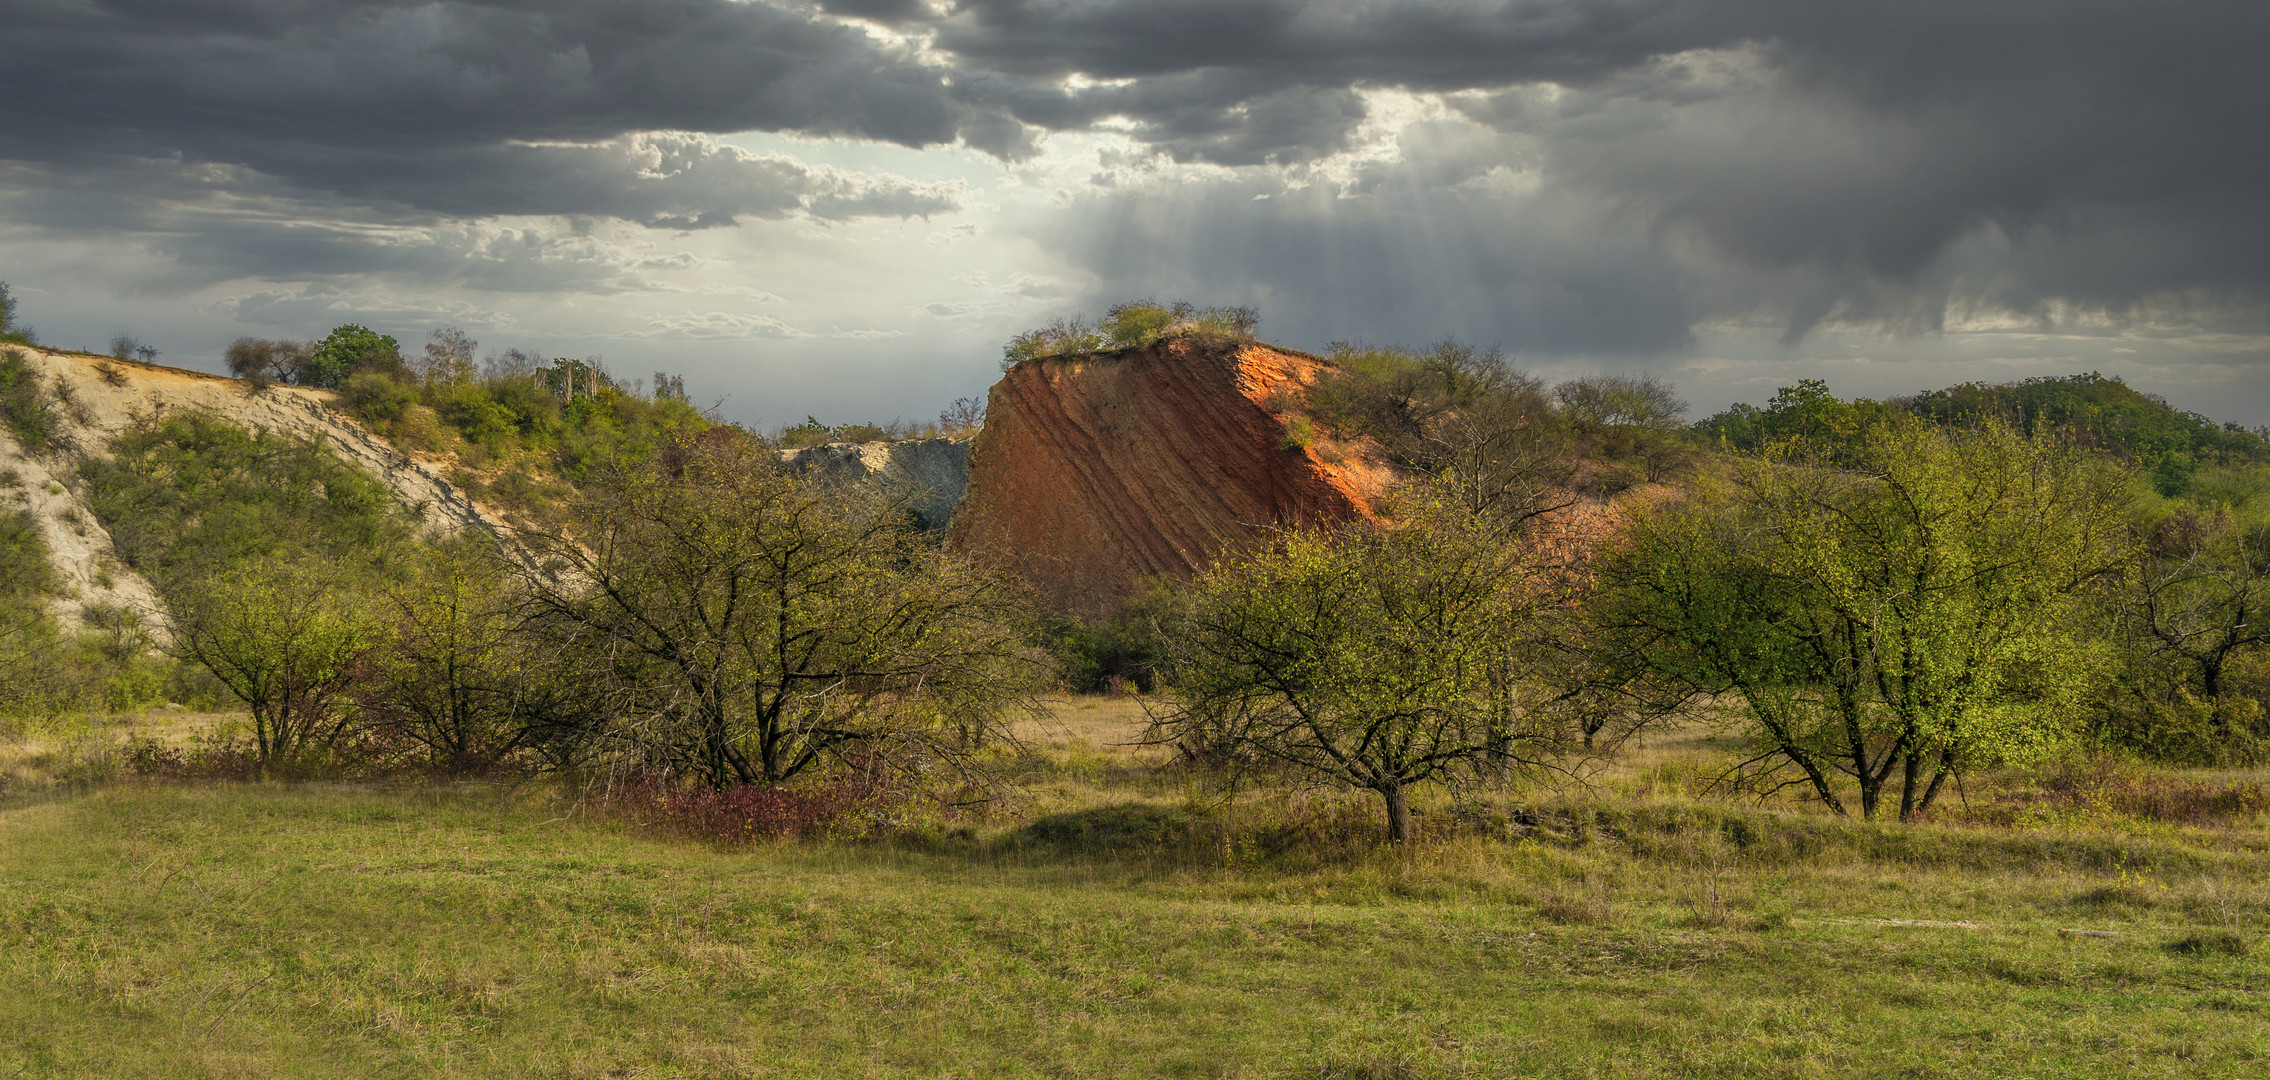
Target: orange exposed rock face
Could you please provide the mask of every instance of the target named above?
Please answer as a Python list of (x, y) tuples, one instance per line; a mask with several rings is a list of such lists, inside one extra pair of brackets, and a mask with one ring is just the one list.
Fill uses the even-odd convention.
[(969, 450), (969, 491), (953, 516), (948, 546), (1001, 561), (1023, 575), (1055, 610), (1087, 616), (1106, 614), (1156, 576), (1191, 577), (1223, 549), (1254, 541), (1274, 526), (1323, 524), (1373, 514), (1373, 505), (1393, 475), (1365, 454), (1328, 452), (1288, 445), (1284, 411), (1326, 366), (1313, 358), (1260, 345), (1214, 346), (1177, 339), (1138, 349), (1031, 361), (1017, 365), (992, 389), (984, 428)]

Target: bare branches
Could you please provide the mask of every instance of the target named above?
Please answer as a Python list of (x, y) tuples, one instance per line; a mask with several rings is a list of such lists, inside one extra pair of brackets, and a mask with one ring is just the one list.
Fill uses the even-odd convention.
[(627, 696), (623, 733), (715, 785), (781, 783), (850, 753), (914, 768), (957, 760), (1007, 736), (1003, 719), (1025, 701), (1036, 672), (1023, 640), (1023, 600), (1009, 580), (924, 545), (906, 529), (906, 516), (888, 494), (843, 489), (789, 473), (761, 449), (720, 438), (672, 447), (646, 467), (604, 479), (589, 491), (578, 532), (526, 536), (553, 575), (529, 580), (532, 600), (549, 622), (608, 645)]

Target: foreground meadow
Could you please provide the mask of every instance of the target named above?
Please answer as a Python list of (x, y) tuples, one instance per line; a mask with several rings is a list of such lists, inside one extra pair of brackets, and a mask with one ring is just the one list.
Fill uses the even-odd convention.
[(1664, 780), (1710, 752), (1699, 739), (1642, 750), (1585, 789), (1531, 793), (1525, 825), (1442, 828), (1405, 853), (1356, 843), (1323, 855), (1273, 847), (1257, 822), (1288, 811), (1263, 799), (1207, 815), (1156, 752), (1125, 749), (1130, 708), (1071, 702), (1030, 734), (1041, 751), (1019, 810), (970, 827), (886, 840), (779, 842), (728, 848), (671, 838), (568, 792), (536, 787), (110, 783), (0, 803), (0, 1076), (1113, 1077), (2262, 1076), (2270, 1065), (2270, 833), (2258, 815), (2202, 827), (2087, 815), (2020, 825), (1859, 825), (1803, 809), (1697, 799)]

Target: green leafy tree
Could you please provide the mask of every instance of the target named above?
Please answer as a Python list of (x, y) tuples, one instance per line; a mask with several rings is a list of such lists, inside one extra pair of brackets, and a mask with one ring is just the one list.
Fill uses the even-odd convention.
[(36, 341), (31, 328), (17, 323), (18, 303), (6, 282), (0, 282), (0, 344), (35, 345)]
[(591, 482), (573, 530), (525, 535), (545, 563), (527, 582), (535, 605), (561, 634), (609, 658), (631, 703), (615, 733), (718, 786), (782, 783), (855, 752), (918, 767), (966, 764), (984, 743), (1006, 735), (1005, 716), (1026, 701), (1037, 673), (1023, 641), (1029, 615), (1010, 581), (924, 543), (910, 530), (904, 500), (874, 497), (786, 472), (771, 451), (743, 439), (710, 437), (673, 445), (655, 460)]
[(1875, 426), (1903, 413), (1898, 407), (1862, 398), (1848, 402), (1837, 398), (1822, 379), (1804, 379), (1792, 386), (1781, 387), (1763, 409), (1741, 403), (1696, 425), (1697, 433), (1741, 451), (1759, 451), (1793, 444), (1802, 446), (1808, 453), (1834, 459), (1857, 448)]
[(1216, 759), (1284, 770), (1307, 781), (1373, 792), (1380, 798), (1390, 841), (1413, 838), (1410, 798), (1422, 786), (1502, 774), (1507, 768), (1548, 764), (1570, 744), (1567, 728), (1552, 710), (1518, 708), (1540, 611), (1554, 594), (1547, 559), (1510, 537), (1500, 518), (1477, 514), (1438, 492), (1407, 507), (1397, 524), (1288, 533), (1270, 550), (1224, 560), (1197, 581), (1173, 666), (1173, 704), (1155, 723), (1154, 735)]
[(1792, 449), (1738, 461), (1729, 484), (1642, 516), (1621, 556), (1607, 567), (1612, 612), (1596, 648), (1642, 661), (1655, 675), (1686, 689), (1737, 701), (1760, 745), (1754, 783), (1804, 786), (1841, 814), (1847, 782), (1856, 786), (1862, 816), (1873, 817), (1894, 790), (1901, 821), (1926, 815), (1947, 779), (1976, 764), (2036, 757), (2068, 744), (2100, 663), (2082, 594), (2124, 566), (2122, 473), (2066, 445), (2027, 438), (1999, 424), (1952, 432), (1910, 417), (1874, 424), (1836, 454), (1841, 466)]
[(175, 649), (201, 664), (246, 705), (251, 715), (256, 751), (263, 766), (283, 763), (334, 743), (347, 728), (348, 716), (339, 706), (379, 639), (379, 625), (366, 600), (334, 566), (258, 558), (183, 590), (172, 606)]
[(301, 385), (329, 389), (342, 388), (357, 371), (374, 370), (397, 372), (405, 368), (396, 339), (356, 324), (347, 324), (336, 328), (309, 351), (304, 362), (292, 380)]
[(2136, 464), (2162, 495), (2171, 497), (2191, 490), (2198, 471), (2211, 465), (2270, 461), (2270, 440), (2235, 423), (2218, 424), (2199, 414), (2178, 410), (2163, 399), (2128, 387), (2123, 381), (2093, 372), (2074, 376), (2030, 378), (2016, 383), (1997, 385), (1970, 383), (1922, 394), (1907, 404), (1911, 411), (1944, 424), (1966, 425), (1992, 417), (2028, 433), (2057, 431)]

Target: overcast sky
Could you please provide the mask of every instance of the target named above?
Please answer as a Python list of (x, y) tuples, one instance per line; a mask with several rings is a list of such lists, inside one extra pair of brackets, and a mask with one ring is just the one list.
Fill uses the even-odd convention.
[(2220, 420), (2270, 424), (2270, 8), (2260, 0), (1411, 0), (778, 0), (0, 0), (0, 274), (45, 342), (97, 348), (123, 330), (183, 365), (211, 368), (236, 336), (316, 337), (340, 322), (364, 322), (416, 348), (435, 327), (458, 326), (489, 347), (602, 358), (618, 373), (682, 372), (694, 397), (745, 423), (926, 417), (995, 379), (1001, 342), (1021, 328), (1137, 296), (1256, 306), (1264, 338), (1315, 350), (1333, 341), (1497, 343), (1541, 375), (1648, 370), (1673, 380), (1702, 414), (1812, 375), (1849, 396), (2100, 369)]

